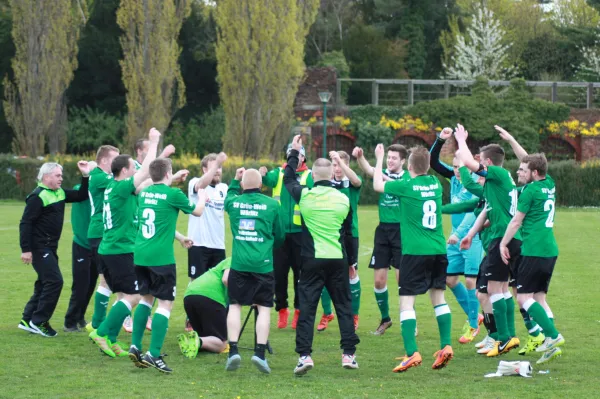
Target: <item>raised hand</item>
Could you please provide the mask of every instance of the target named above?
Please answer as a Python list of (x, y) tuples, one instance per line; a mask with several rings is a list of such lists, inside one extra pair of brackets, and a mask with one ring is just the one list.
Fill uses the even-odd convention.
[(150, 129), (149, 134), (149, 140), (152, 142), (157, 143), (160, 141), (161, 133), (154, 127)]
[(173, 175), (173, 182), (177, 183), (182, 182), (186, 180), (188, 175), (189, 175), (189, 171), (184, 169), (185, 170), (180, 170)]
[(236, 169), (235, 180), (241, 180), (245, 172), (245, 168), (243, 167)]
[(446, 140), (450, 138), (451, 137), (453, 133), (452, 128), (446, 127), (441, 131), (439, 136), (442, 140)]
[(500, 136), (503, 140), (508, 142), (514, 140), (514, 138), (511, 134), (501, 127), (497, 125), (494, 126), (496, 132), (497, 130)]
[(78, 168), (82, 174), (83, 177), (88, 177), (92, 169), (90, 168), (90, 164), (88, 161), (80, 160), (77, 164)]
[(264, 177), (268, 173), (268, 169), (264, 166), (261, 166), (259, 169), (259, 173)]
[(176, 149), (172, 144), (170, 144), (166, 146), (162, 152), (162, 157), (167, 158), (171, 156), (171, 155), (175, 153)]
[(216, 159), (218, 164), (221, 165), (228, 159), (227, 155), (223, 152), (220, 152), (217, 156), (217, 158)]
[(352, 152), (352, 156), (356, 159), (360, 158), (364, 155), (363, 153), (363, 149), (359, 147), (355, 147)]
[(302, 139), (301, 135), (295, 135), (292, 142), (292, 149), (297, 150), (295, 151), (300, 151), (302, 147)]
[(340, 157), (338, 152), (336, 151), (330, 151), (329, 154), (329, 156), (333, 162), (337, 162), (339, 165), (340, 161)]
[(468, 133), (465, 129), (461, 124), (457, 124), (457, 127), (454, 132), (455, 138), (459, 141), (466, 141), (467, 137), (468, 137)]
[(383, 145), (381, 143), (377, 145), (375, 149), (375, 155), (378, 160), (383, 158), (383, 157), (385, 153), (385, 149)]

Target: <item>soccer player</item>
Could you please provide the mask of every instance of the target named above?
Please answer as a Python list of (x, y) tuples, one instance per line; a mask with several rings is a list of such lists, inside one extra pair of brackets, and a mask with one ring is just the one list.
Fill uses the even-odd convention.
[(108, 185), (112, 181), (111, 166), (112, 162), (119, 154), (119, 149), (109, 145), (103, 145), (97, 150), (96, 161), (97, 167), (91, 171), (89, 185), (89, 197), (91, 209), (91, 215), (90, 222), (87, 234), (88, 240), (92, 254), (92, 259), (98, 267), (98, 286), (94, 298), (94, 311), (91, 322), (85, 328), (90, 332), (97, 329), (105, 317), (111, 292), (104, 278), (103, 273), (98, 257), (98, 250), (104, 230), (102, 216), (103, 209), (104, 191)]
[(349, 199), (333, 187), (330, 180), (333, 173), (331, 162), (323, 158), (315, 160), (313, 167), (314, 187), (310, 189), (300, 185), (295, 178), (294, 172), (299, 162), (299, 151), (301, 147), (301, 135), (294, 137), (285, 172), (284, 182), (293, 199), (297, 202), (304, 217), (302, 243), (302, 269), (298, 285), (301, 309), (296, 334), (296, 351), (300, 356), (294, 371), (295, 375), (302, 375), (315, 366), (311, 357), (314, 329), (314, 321), (321, 291), (326, 287), (332, 298), (336, 309), (341, 337), (342, 367), (348, 369), (357, 369), (358, 365), (355, 357), (356, 345), (360, 342), (354, 330), (351, 305), (348, 262), (343, 249), (342, 225), (346, 220), (349, 225), (352, 217)]
[[(288, 301), (288, 275), (291, 268), (293, 274), (294, 302), (294, 313), (291, 324), (291, 329), (296, 329), (299, 311), (297, 287), (301, 265), (301, 242), (302, 218), (299, 207), (293, 200), (283, 183), (285, 164), (281, 167), (276, 168), (268, 172), (266, 167), (259, 168), (262, 178), (262, 185), (272, 188), (272, 197), (278, 201), (281, 206), (281, 216), (285, 234), (285, 241), (281, 247), (274, 250), (275, 298), (275, 309), (278, 313), (278, 329), (287, 328), (289, 318)], [(300, 153), (300, 162), (296, 174), (297, 178), (301, 185), (311, 188), (313, 184), (312, 174), (306, 163), (305, 151), (302, 146)], [(291, 150), (291, 143), (287, 150), (288, 155)]]
[(566, 341), (554, 326), (553, 314), (546, 300), (548, 289), (558, 254), (558, 247), (553, 233), (556, 193), (556, 188), (553, 180), (547, 173), (548, 164), (544, 154), (531, 154), (522, 158), (518, 172), (518, 182), (525, 185), (519, 199), (516, 213), (512, 219), (500, 243), (500, 252), (504, 263), (508, 265), (511, 258), (511, 254), (508, 246), (517, 231), (521, 230), (523, 239), (520, 262), (518, 266), (519, 270), (517, 274), (517, 300), (520, 306), (542, 327), (546, 336), (545, 341), (536, 348), (536, 352), (544, 352), (543, 356), (538, 360), (537, 364), (545, 363), (562, 354), (560, 347)]
[(226, 349), (227, 345), (227, 284), (231, 262), (231, 257), (224, 260), (190, 283), (187, 288), (184, 295), (184, 309), (193, 329), (189, 334), (182, 334), (178, 335), (179, 345), (183, 354), (189, 358), (195, 358), (200, 349), (211, 352), (220, 353)]
[(63, 284), (63, 280), (58, 263), (57, 249), (63, 226), (65, 203), (79, 202), (87, 200), (87, 194), (90, 169), (87, 161), (78, 161), (78, 167), (82, 175), (81, 185), (78, 190), (65, 190), (61, 188), (63, 178), (61, 165), (52, 162), (43, 164), (38, 174), (38, 185), (26, 199), (26, 204), (20, 224), (20, 235), (21, 259), (23, 263), (32, 265), (37, 274), (37, 279), (34, 285), (34, 293), (26, 305), (18, 328), (47, 337), (54, 337), (58, 334), (49, 323), (58, 302)]
[[(374, 268), (374, 288), (375, 296), (381, 315), (381, 321), (374, 334), (383, 335), (387, 329), (392, 326), (392, 321), (389, 315), (389, 298), (387, 286), (388, 272), (390, 265), (394, 267), (396, 275), (396, 281), (398, 281), (400, 263), (402, 258), (401, 230), (400, 225), (401, 216), (400, 201), (397, 196), (382, 192), (379, 197), (379, 218), (380, 222), (375, 231), (374, 247), (369, 268)], [(387, 148), (387, 169), (383, 170), (384, 181), (401, 180), (409, 180), (409, 174), (402, 169), (409, 153), (403, 145), (393, 144)], [(357, 160), (360, 167), (370, 178), (374, 176), (374, 168), (370, 166), (363, 153), (362, 148), (356, 147), (352, 154)]]
[[(487, 260), (484, 274), (488, 277), (487, 289), (492, 305), (498, 336), (494, 349), (488, 352), (486, 356), (491, 357), (506, 353), (520, 345), (515, 332), (513, 296), (509, 290), (509, 279), (511, 275), (516, 277), (516, 268), (515, 263), (520, 254), (521, 242), (521, 237), (518, 232), (509, 245), (513, 257), (508, 268), (502, 260), (499, 249), (499, 245), (508, 224), (516, 211), (518, 195), (515, 183), (510, 173), (502, 167), (505, 156), (504, 150), (497, 144), (490, 144), (480, 149), (480, 163), (474, 159), (467, 145), (466, 141), (468, 133), (460, 123), (455, 131), (455, 136), (459, 149), (459, 156), (464, 165), (472, 171), (486, 178), (483, 195), (486, 201), (486, 209), (481, 212), (473, 226), (472, 231), (479, 231), (485, 220), (489, 218), (490, 226), (490, 244), (487, 250)], [(461, 248), (468, 249), (468, 244), (472, 237), (469, 233), (461, 243)]]
[[(473, 212), (452, 214), (452, 231), (447, 241), (447, 255), (449, 263), (447, 273), (447, 285), (453, 293), (468, 319), (463, 329), (463, 333), (459, 340), (462, 345), (471, 342), (479, 332), (479, 302), (477, 297), (476, 282), (483, 251), (481, 241), (478, 235), (473, 239), (469, 250), (461, 251), (459, 246), (461, 241), (469, 231), (475, 221), (475, 216)], [(444, 128), (430, 150), (431, 158), (431, 168), (450, 181), (450, 199), (452, 204), (462, 203), (476, 197), (464, 188), (459, 171), (459, 160), (454, 156), (452, 168), (439, 161), (439, 154), (446, 140), (452, 137), (452, 128)], [(466, 287), (459, 280), (459, 275), (464, 275)], [(469, 175), (468, 179), (472, 179)]]
[[(358, 259), (359, 239), (358, 216), (358, 205), (362, 184), (362, 178), (355, 173), (349, 166), (350, 158), (348, 154), (344, 151), (333, 151), (329, 153), (332, 162), (333, 172), (333, 177), (332, 184), (349, 198), (352, 215), (351, 224), (351, 228), (344, 230), (343, 240), (349, 267), (350, 289), (352, 300), (352, 311), (355, 330), (358, 328), (361, 290), (360, 281), (358, 274)], [(324, 331), (327, 327), (328, 323), (334, 319), (331, 303), (331, 297), (325, 287), (321, 296), (321, 301), (324, 313), (317, 327), (317, 331)]]
[(430, 155), (426, 148), (416, 147), (411, 149), (408, 161), (408, 169), (411, 179), (389, 182), (384, 182), (382, 170), (384, 151), (383, 145), (379, 144), (375, 151), (377, 161), (374, 172), (373, 184), (375, 192), (386, 193), (400, 197), (403, 253), (400, 265), (399, 293), (400, 297), (400, 314), (402, 333), (406, 354), (399, 365), (392, 370), (396, 372), (403, 372), (422, 363), (422, 359), (417, 347), (415, 335), (416, 315), (414, 308), (416, 296), (424, 294), (428, 291), (436, 315), (440, 336), (440, 349), (434, 355), (433, 369), (442, 369), (454, 357), (451, 345), (451, 313), (443, 295), (446, 285), (446, 271), (448, 264), (442, 221), (442, 186), (437, 178), (428, 174), (430, 162)]
[[(284, 241), (284, 230), (280, 215), (280, 206), (277, 201), (260, 193), (261, 183), (261, 175), (258, 170), (239, 168), (229, 188), (225, 203), (225, 211), (229, 214), (230, 224), (233, 240), (231, 268), (228, 278), (228, 296), (230, 305), (227, 317), (228, 336), (230, 345), (230, 350), (226, 365), (226, 371), (234, 371), (240, 367), (241, 359), (238, 349), (238, 342), (241, 326), (241, 306), (256, 306), (258, 313), (256, 324), (256, 346), (251, 361), (262, 373), (269, 374), (271, 370), (265, 357), (269, 333), (270, 311), (273, 306), (274, 287), (273, 264), (273, 249)], [(240, 194), (240, 179), (243, 192)]]

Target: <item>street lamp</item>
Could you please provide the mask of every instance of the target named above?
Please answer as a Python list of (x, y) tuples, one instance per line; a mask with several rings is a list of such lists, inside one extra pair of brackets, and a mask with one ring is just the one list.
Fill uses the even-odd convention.
[(327, 136), (327, 118), (326, 114), (327, 110), (327, 104), (330, 99), (333, 93), (329, 92), (319, 92), (319, 96), (323, 106), (323, 158), (327, 158), (327, 146), (326, 142)]

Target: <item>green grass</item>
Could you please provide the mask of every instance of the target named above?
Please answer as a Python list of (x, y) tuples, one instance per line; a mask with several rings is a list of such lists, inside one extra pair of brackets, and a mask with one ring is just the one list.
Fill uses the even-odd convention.
[[(18, 224), (22, 211), (22, 203), (0, 202), (0, 338), (0, 348), (2, 357), (0, 397), (12, 398), (21, 397), (103, 397), (210, 398), (395, 398), (413, 397), (440, 398), (542, 398), (559, 397), (596, 398), (600, 380), (597, 366), (600, 326), (597, 297), (600, 268), (598, 241), (600, 234), (600, 211), (560, 210), (556, 216), (556, 233), (561, 253), (555, 271), (549, 299), (555, 315), (557, 326), (567, 340), (562, 358), (535, 370), (533, 378), (512, 377), (485, 379), (482, 375), (495, 371), (499, 359), (488, 359), (475, 354), (472, 345), (462, 346), (456, 341), (465, 318), (451, 293), (446, 294), (453, 313), (453, 333), (455, 358), (445, 370), (431, 371), (432, 354), (440, 346), (434, 314), (427, 296), (418, 297), (417, 304), (419, 333), (418, 344), (424, 359), (423, 366), (400, 375), (391, 372), (403, 350), (398, 319), (398, 302), (393, 277), (389, 282), (391, 311), (395, 325), (382, 337), (371, 335), (378, 323), (379, 316), (372, 289), (373, 273), (367, 268), (377, 216), (376, 207), (366, 207), (360, 210), (361, 235), (360, 272), (363, 289), (357, 358), (360, 370), (343, 370), (340, 365), (339, 332), (335, 322), (324, 332), (315, 334), (313, 357), (317, 367), (304, 378), (294, 378), (293, 371), (297, 358), (294, 349), (295, 332), (290, 329), (276, 330), (273, 311), (270, 341), (276, 353), (268, 358), (274, 373), (268, 376), (262, 375), (250, 364), (251, 351), (242, 350), (242, 368), (234, 373), (224, 372), (225, 356), (201, 353), (196, 360), (187, 360), (179, 353), (176, 336), (183, 329), (184, 315), (181, 293), (174, 307), (164, 349), (169, 355), (166, 360), (175, 371), (172, 375), (161, 375), (157, 371), (136, 369), (128, 359), (110, 359), (100, 354), (84, 333), (62, 334), (62, 325), (70, 293), (71, 275), (71, 224), (66, 223), (59, 251), (65, 286), (52, 322), (59, 333), (58, 338), (48, 339), (26, 333), (16, 328), (24, 305), (31, 294), (35, 275), (32, 267), (21, 264), (18, 240)], [(187, 254), (176, 244), (180, 294), (187, 283)], [(526, 338), (525, 329), (517, 313), (517, 329), (522, 341)], [(250, 345), (253, 339), (250, 329), (243, 337), (240, 345)], [(179, 219), (179, 231), (186, 232), (187, 216)], [(523, 360), (515, 353), (511, 353), (502, 360)], [(128, 334), (122, 332), (121, 339), (129, 344)], [(526, 358), (534, 364), (539, 356), (531, 356)], [(538, 374), (538, 370), (550, 370), (549, 374)], [(148, 333), (143, 344), (147, 347), (149, 339)]]

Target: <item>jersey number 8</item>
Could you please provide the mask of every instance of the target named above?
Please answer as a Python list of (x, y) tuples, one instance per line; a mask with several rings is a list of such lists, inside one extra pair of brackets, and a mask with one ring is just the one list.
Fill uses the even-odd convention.
[(155, 234), (155, 227), (154, 223), (155, 219), (155, 213), (153, 209), (147, 208), (143, 212), (144, 223), (142, 226), (142, 233), (144, 238), (148, 239), (152, 238)]
[(422, 223), (423, 227), (430, 229), (435, 229), (437, 226), (437, 217), (436, 212), (437, 206), (435, 200), (429, 200), (424, 202), (423, 207), (423, 213)]

